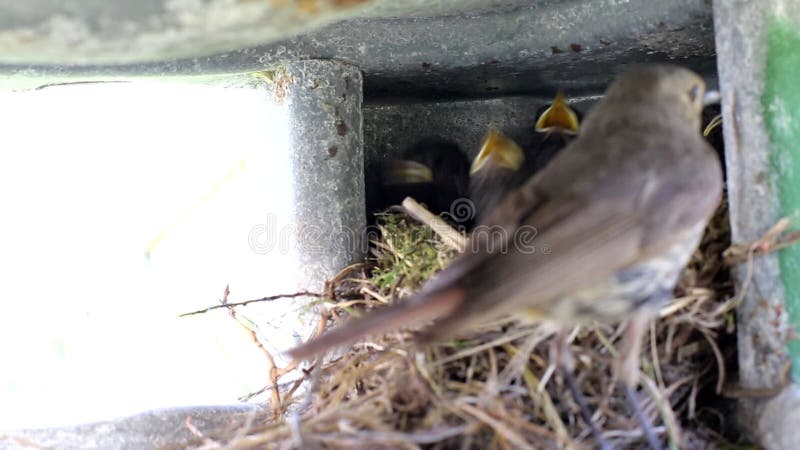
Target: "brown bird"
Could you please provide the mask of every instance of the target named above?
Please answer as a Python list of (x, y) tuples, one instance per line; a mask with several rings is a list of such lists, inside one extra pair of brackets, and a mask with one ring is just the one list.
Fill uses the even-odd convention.
[(470, 170), (470, 197), (475, 208), (476, 216), (479, 221), (490, 213), (497, 206), (507, 193), (521, 184), (527, 177), (523, 167), (525, 160), (525, 155), (522, 149), (511, 139), (495, 128), (491, 128), (483, 142), (481, 149), (472, 163)]
[[(289, 352), (292, 356), (303, 359), (362, 337), (421, 322), (436, 321), (419, 335), (419, 342), (437, 341), (489, 319), (505, 316), (548, 321), (564, 326), (592, 321), (615, 323), (628, 319), (629, 323), (616, 371), (631, 397), (637, 379), (639, 347), (647, 323), (671, 296), (680, 272), (699, 243), (704, 229), (721, 198), (722, 176), (718, 157), (699, 131), (705, 91), (703, 79), (687, 69), (665, 65), (641, 67), (616, 80), (584, 120), (580, 135), (565, 148), (547, 166), (506, 197), (481, 224), (503, 229), (503, 233), (483, 232), (479, 225), (471, 235), (469, 248), (410, 299), (340, 327)], [(651, 433), (647, 434), (652, 446), (658, 447)]]

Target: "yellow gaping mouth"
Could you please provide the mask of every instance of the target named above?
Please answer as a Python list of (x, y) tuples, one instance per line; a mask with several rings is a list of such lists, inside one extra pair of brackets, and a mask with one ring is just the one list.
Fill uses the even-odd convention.
[(384, 170), (383, 176), (385, 184), (392, 185), (415, 183), (433, 182), (433, 174), (432, 169), (421, 163), (410, 160), (392, 160)]
[(515, 171), (520, 168), (524, 161), (524, 154), (521, 148), (511, 139), (495, 128), (491, 128), (483, 142), (481, 150), (474, 160), (471, 166), (470, 174), (474, 174), (491, 161), (494, 165)]
[(706, 127), (703, 132), (703, 136), (706, 137), (710, 135), (713, 130), (717, 127), (721, 125), (722, 121), (722, 117), (721, 114), (720, 115), (716, 115), (709, 123)]
[(536, 121), (535, 128), (536, 132), (548, 132), (557, 129), (562, 132), (573, 134), (577, 134), (579, 127), (579, 119), (576, 113), (566, 102), (563, 94), (560, 90), (556, 96), (550, 107), (546, 109)]

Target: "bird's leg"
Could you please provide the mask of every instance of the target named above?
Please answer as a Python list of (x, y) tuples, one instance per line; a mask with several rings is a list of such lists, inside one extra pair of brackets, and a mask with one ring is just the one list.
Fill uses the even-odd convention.
[(561, 370), (563, 376), (573, 397), (579, 408), (582, 417), (584, 421), (589, 427), (593, 436), (603, 450), (612, 450), (613, 448), (605, 439), (593, 420), (591, 412), (581, 391), (577, 381), (573, 373), (575, 365), (575, 359), (569, 347), (569, 328), (562, 328), (557, 335), (556, 340), (556, 364)]
[(650, 446), (654, 450), (662, 450), (661, 442), (656, 436), (651, 423), (644, 413), (640, 400), (637, 395), (635, 387), (638, 383), (639, 367), (639, 356), (641, 352), (641, 342), (650, 319), (651, 315), (642, 311), (634, 314), (627, 325), (623, 337), (622, 348), (618, 356), (615, 367), (615, 373), (625, 392), (628, 403), (641, 427)]

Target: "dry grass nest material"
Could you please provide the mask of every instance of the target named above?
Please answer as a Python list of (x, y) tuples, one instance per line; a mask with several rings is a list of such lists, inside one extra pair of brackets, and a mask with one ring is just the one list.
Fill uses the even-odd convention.
[[(258, 421), (224, 441), (206, 441), (204, 447), (291, 449), (356, 449), (505, 449), (592, 448), (596, 445), (568, 389), (550, 359), (553, 335), (542, 327), (500, 321), (455, 340), (423, 348), (412, 346), (412, 330), (403, 330), (358, 343), (333, 360), (304, 368), (302, 377), (310, 381), (307, 393), (283, 392), (272, 416), (278, 419)], [(735, 300), (727, 264), (723, 260), (723, 251), (731, 245), (727, 209), (724, 201), (675, 291), (675, 296), (651, 325), (640, 356), (642, 370), (640, 395), (646, 412), (664, 441), (674, 448), (740, 448), (722, 438), (730, 429), (721, 397), (735, 360), (734, 317)], [(428, 228), (401, 214), (387, 214), (377, 218), (383, 234), (375, 244), (370, 267), (358, 266), (337, 277), (329, 290), (331, 307), (326, 317), (337, 325), (342, 319), (405, 297), (447, 264), (456, 253)], [(647, 445), (622, 393), (612, 377), (612, 361), (620, 342), (622, 326), (613, 327), (597, 324), (573, 329), (571, 347), (576, 357), (576, 376), (603, 435), (617, 448), (643, 448)]]

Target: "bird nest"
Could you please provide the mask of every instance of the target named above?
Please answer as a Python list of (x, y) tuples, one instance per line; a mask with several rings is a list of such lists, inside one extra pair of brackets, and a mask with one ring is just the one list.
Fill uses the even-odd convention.
[[(595, 448), (595, 441), (552, 357), (554, 334), (545, 327), (508, 321), (491, 323), (457, 339), (425, 347), (414, 346), (412, 329), (401, 330), (360, 342), (326, 360), (313, 362), (301, 369), (295, 361), (288, 369), (299, 368), (305, 391), (299, 380), (280, 392), (277, 388), (288, 368), (272, 371), (273, 392), (270, 416), (249, 422), (249, 428), (224, 436), (203, 436), (203, 448), (333, 449), (502, 449)], [(674, 448), (727, 448), (739, 439), (730, 418), (732, 402), (723, 395), (735, 370), (735, 295), (723, 253), (731, 244), (726, 202), (722, 203), (677, 287), (674, 300), (665, 305), (645, 336), (641, 354), (640, 399), (660, 438)], [(351, 267), (330, 282), (325, 296), (331, 303), (324, 316), (336, 325), (351, 317), (406, 297), (447, 264), (456, 252), (428, 227), (398, 212), (377, 217), (381, 235), (374, 243), (370, 264)], [(575, 375), (601, 433), (617, 448), (644, 448), (647, 443), (612, 372), (612, 362), (620, 346), (622, 327), (593, 324), (573, 328), (570, 347), (575, 356)]]

